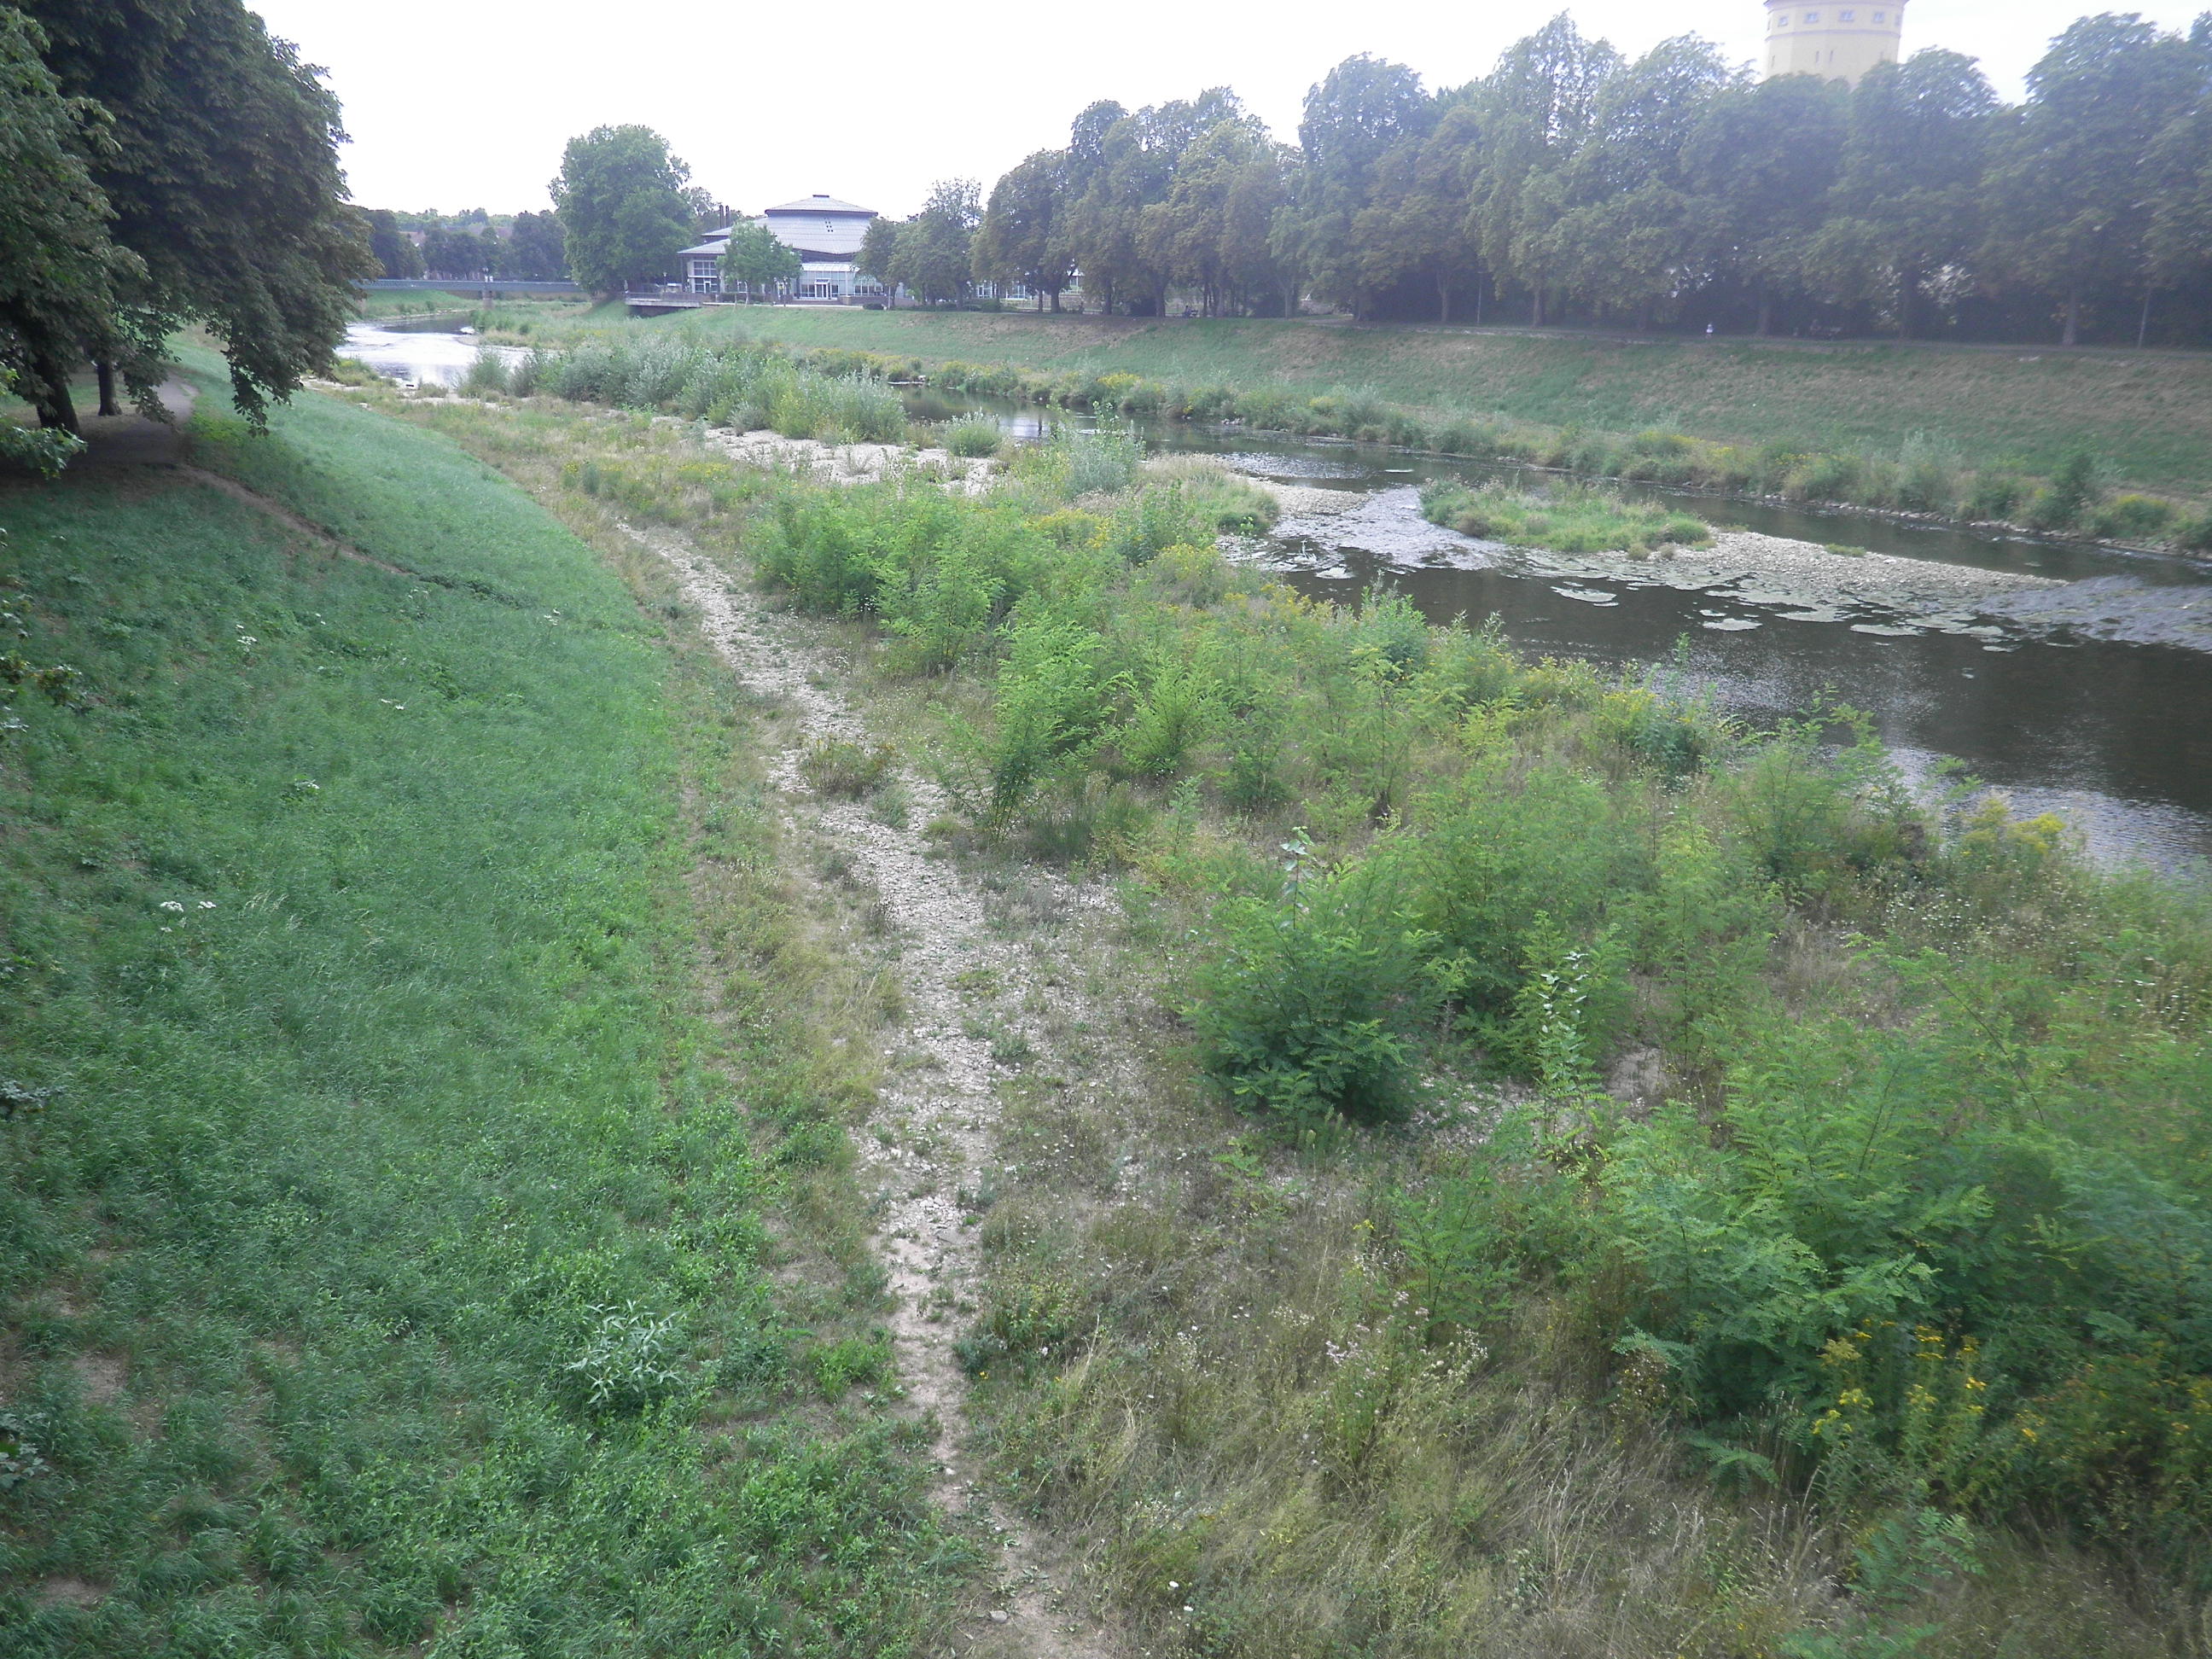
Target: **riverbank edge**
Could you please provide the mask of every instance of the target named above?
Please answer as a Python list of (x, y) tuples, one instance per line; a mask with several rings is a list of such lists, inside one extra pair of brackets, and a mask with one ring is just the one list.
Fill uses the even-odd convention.
[[(1104, 405), (1121, 414), (1260, 433), (1376, 443), (1403, 453), (1500, 463), (1610, 483), (1652, 483), (1722, 501), (1871, 514), (1892, 522), (1964, 529), (1995, 537), (2062, 542), (2125, 552), (2185, 556), (2212, 552), (2212, 498), (2166, 489), (2101, 493), (2094, 487), (2076, 510), (2051, 498), (2057, 476), (1996, 465), (1972, 468), (1850, 447), (1730, 444), (1660, 427), (1626, 432), (1404, 401), (1341, 387), (1311, 398), (1263, 384), (1192, 385), (1129, 372), (1040, 369), (1004, 359), (979, 362), (946, 355), (805, 343), (762, 337), (796, 362), (894, 380), (923, 380), (941, 391), (1006, 398), (1086, 410)], [(493, 338), (527, 346), (536, 328), (514, 332), (495, 307), (478, 318)], [(574, 320), (590, 332), (615, 332), (630, 321), (598, 311)], [(1897, 491), (1960, 503), (1958, 511), (1911, 506)], [(675, 338), (708, 345), (689, 317), (674, 320)], [(1976, 492), (2003, 510), (1972, 511)], [(2124, 533), (2156, 520), (2156, 533)], [(665, 333), (672, 325), (655, 319), (648, 325)]]

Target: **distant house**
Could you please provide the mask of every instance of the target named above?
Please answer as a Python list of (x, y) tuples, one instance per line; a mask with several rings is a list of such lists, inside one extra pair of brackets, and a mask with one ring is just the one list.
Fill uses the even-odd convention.
[[(787, 297), (805, 301), (845, 302), (883, 295), (881, 283), (858, 275), (855, 264), (868, 223), (878, 216), (877, 212), (825, 194), (817, 194), (771, 207), (749, 222), (765, 227), (800, 256), (803, 269), (798, 281), (788, 288)], [(701, 295), (744, 294), (744, 283), (724, 283), (718, 262), (733, 227), (710, 233), (698, 246), (684, 249), (678, 256), (688, 290)]]

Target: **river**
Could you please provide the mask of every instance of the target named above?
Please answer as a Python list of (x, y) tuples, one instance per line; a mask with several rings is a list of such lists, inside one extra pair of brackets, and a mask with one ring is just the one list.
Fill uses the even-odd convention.
[[(1510, 556), (1468, 557), (1466, 541), (1420, 519), (1417, 486), (1441, 476), (1482, 482), (1511, 469), (1363, 445), (1159, 423), (1145, 428), (1155, 448), (1216, 455), (1242, 471), (1364, 497), (1352, 514), (1288, 520), (1255, 553), (1302, 592), (1348, 604), (1378, 580), (1401, 589), (1432, 619), (1494, 617), (1522, 649), (1630, 670), (1676, 660), (1729, 711), (1756, 725), (1801, 713), (1824, 692), (1864, 709), (1910, 777), (1929, 778), (1947, 758), (2010, 797), (2017, 811), (2056, 812), (2073, 825), (2098, 860), (2179, 868), (2212, 857), (2212, 654), (2177, 645), (2114, 642), (2061, 631), (1902, 629), (1849, 609), (1815, 621), (1804, 605), (1714, 594), (1627, 578), (1578, 575), (1571, 582)], [(1802, 540), (1852, 545), (1895, 556), (2072, 580), (2119, 575), (2149, 585), (2203, 586), (2209, 572), (2196, 562), (1919, 526), (1871, 515), (1811, 512), (1643, 487), (1631, 492), (1675, 502), (1709, 520)], [(347, 351), (389, 375), (451, 384), (475, 356), (473, 337), (356, 325)], [(1041, 437), (1054, 416), (1028, 406), (923, 393), (915, 402), (917, 415), (988, 410), (1019, 441)]]

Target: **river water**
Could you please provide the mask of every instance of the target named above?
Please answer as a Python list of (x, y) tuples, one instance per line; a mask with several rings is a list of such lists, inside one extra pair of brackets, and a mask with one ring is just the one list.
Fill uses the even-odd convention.
[[(1348, 443), (1160, 423), (1146, 430), (1157, 449), (1214, 454), (1243, 471), (1363, 498), (1348, 514), (1287, 520), (1256, 553), (1302, 592), (1349, 605), (1378, 580), (1402, 590), (1433, 620), (1494, 617), (1522, 649), (1630, 670), (1676, 661), (1727, 710), (1756, 725), (1801, 713), (1824, 693), (1865, 710), (1909, 775), (1929, 776), (1945, 758), (2009, 796), (2019, 811), (2054, 811), (2069, 822), (2100, 861), (2185, 867), (2212, 857), (2212, 654), (2174, 645), (2118, 643), (2059, 633), (1895, 630), (1860, 613), (1805, 621), (1806, 607), (1582, 574), (1569, 582), (1508, 556), (1468, 556), (1469, 543), (1420, 519), (1417, 487), (1437, 477), (1483, 482), (1512, 469)], [(2203, 565), (2068, 544), (1987, 537), (1849, 514), (1822, 514), (1632, 486), (1717, 523), (1904, 556), (2071, 580), (2120, 574), (2147, 584), (2203, 585)], [(452, 384), (475, 357), (473, 337), (356, 325), (346, 350), (388, 375)], [(1025, 405), (920, 393), (914, 412), (931, 418), (974, 410), (992, 412), (1018, 441), (1043, 436), (1054, 416)]]

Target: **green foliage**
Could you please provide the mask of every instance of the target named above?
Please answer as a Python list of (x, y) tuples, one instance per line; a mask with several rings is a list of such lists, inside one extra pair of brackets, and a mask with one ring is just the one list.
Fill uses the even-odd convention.
[(802, 273), (803, 262), (798, 251), (789, 246), (764, 225), (744, 222), (733, 225), (717, 263), (725, 284), (743, 283), (750, 298), (772, 292), (778, 284), (795, 283)]
[(844, 739), (823, 739), (810, 746), (800, 757), (799, 770), (811, 786), (825, 795), (856, 799), (872, 793), (880, 787), (896, 764), (896, 754), (887, 744), (866, 744)]
[(49, 38), (42, 56), (65, 97), (91, 100), (106, 117), (101, 134), (86, 133), (83, 153), (112, 219), (106, 235), (134, 258), (100, 341), (83, 340), (116, 360), (143, 407), (152, 407), (164, 336), (193, 323), (218, 340), (228, 364), (231, 397), (251, 426), (325, 365), (351, 317), (356, 281), (376, 274), (365, 219), (348, 204), (336, 149), (341, 135), (338, 101), (290, 44), (271, 39), (262, 20), (237, 0), (201, 0), (189, 7), (153, 0), (89, 9), (62, 0), (27, 0), (18, 9), (41, 26)]
[(2030, 507), (2029, 521), (2036, 529), (2053, 531), (2075, 527), (2101, 495), (2102, 487), (2098, 469), (2093, 457), (2077, 451), (2064, 460), (2052, 476), (2050, 483), (2034, 496)]
[(971, 459), (998, 455), (1004, 445), (1004, 435), (995, 421), (983, 416), (971, 416), (953, 422), (945, 432), (945, 447), (953, 455)]
[(1432, 1006), (1433, 992), (1422, 967), (1426, 939), (1409, 923), (1379, 862), (1328, 871), (1309, 870), (1304, 845), (1291, 845), (1291, 877), (1279, 896), (1228, 898), (1214, 912), (1219, 952), (1199, 971), (1190, 1015), (1201, 1037), (1206, 1065), (1238, 1103), (1295, 1130), (1314, 1130), (1337, 1118), (1360, 1123), (1388, 1122), (1407, 1116), (1414, 1099), (1415, 1047), (1410, 1035)]
[(994, 730), (988, 740), (976, 742), (986, 772), (985, 817), (1003, 823), (1022, 807), (1040, 787), (1069, 775), (1081, 767), (1108, 727), (1115, 687), (1101, 660), (1106, 643), (1097, 634), (1078, 624), (1044, 618), (1015, 629), (995, 684), (993, 701)]
[(1543, 495), (1495, 484), (1472, 490), (1456, 483), (1436, 483), (1423, 489), (1423, 514), (1432, 521), (1480, 538), (1565, 552), (1644, 551), (1668, 543), (1701, 546), (1711, 539), (1711, 527), (1683, 513), (1647, 503), (1630, 502), (1615, 495), (1586, 489), (1570, 489)]
[[(94, 180), (83, 150), (106, 140), (111, 122), (99, 106), (67, 97), (39, 55), (47, 43), (44, 32), (17, 10), (0, 11), (0, 392), (23, 395), (39, 409), (48, 427), (72, 428), (68, 380), (85, 356), (113, 349), (121, 286), (143, 273), (143, 263), (109, 241), (111, 204)], [(0, 459), (52, 477), (70, 453), (62, 441), (27, 433), (9, 421), (0, 424)]]
[(690, 170), (672, 155), (660, 134), (638, 125), (601, 126), (568, 141), (552, 191), (554, 208), (562, 228), (566, 263), (577, 282), (597, 294), (617, 294), (631, 283), (653, 280), (670, 273), (676, 255), (692, 238), (691, 210), (683, 191)]

